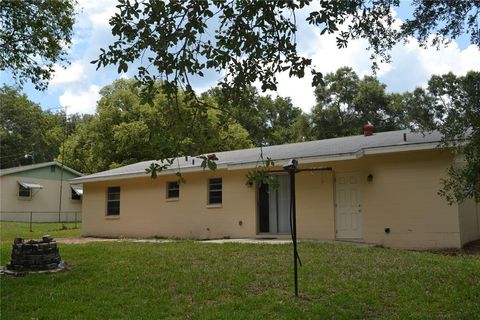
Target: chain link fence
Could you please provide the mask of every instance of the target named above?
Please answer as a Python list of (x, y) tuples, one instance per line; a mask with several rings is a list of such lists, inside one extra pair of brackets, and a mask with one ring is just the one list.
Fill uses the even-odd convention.
[(16, 222), (29, 224), (30, 232), (34, 228), (31, 226), (35, 223), (52, 223), (67, 224), (74, 225), (74, 228), (78, 228), (77, 224), (81, 222), (81, 211), (64, 211), (60, 212), (44, 211), (0, 211), (0, 221), (5, 222)]

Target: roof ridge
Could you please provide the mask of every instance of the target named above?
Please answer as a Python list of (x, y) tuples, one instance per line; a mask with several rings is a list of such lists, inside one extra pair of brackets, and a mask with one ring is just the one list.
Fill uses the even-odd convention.
[[(424, 145), (424, 149), (434, 149), (441, 140), (441, 133), (434, 131), (423, 134), (419, 132), (404, 129), (400, 130), (381, 132), (367, 137), (360, 135), (342, 137), (263, 147), (264, 158), (270, 158), (275, 161), (280, 161), (293, 158), (315, 161), (333, 161), (350, 155), (355, 159), (362, 156), (368, 150), (373, 150), (377, 153), (385, 153), (401, 151), (419, 150), (419, 145)], [(228, 168), (229, 166), (248, 165), (258, 162), (260, 154), (260, 147), (216, 152), (218, 158), (217, 165), (221, 168)], [(72, 182), (96, 179), (108, 180), (114, 178), (146, 175), (145, 170), (149, 163), (162, 160), (146, 160), (125, 166), (92, 174), (84, 177), (71, 180)], [(177, 170), (192, 171), (202, 170), (200, 161), (194, 163), (188, 160), (184, 160), (185, 156), (172, 157), (179, 160), (178, 165), (176, 160), (168, 172)], [(186, 156), (192, 159), (199, 156)]]
[(55, 160), (52, 161), (22, 166), (13, 167), (4, 169), (0, 169), (0, 176), (2, 176), (14, 173), (37, 169), (53, 165), (60, 167), (64, 166), (62, 167), (66, 170), (74, 174), (79, 176), (83, 176), (83, 174), (59, 162)]

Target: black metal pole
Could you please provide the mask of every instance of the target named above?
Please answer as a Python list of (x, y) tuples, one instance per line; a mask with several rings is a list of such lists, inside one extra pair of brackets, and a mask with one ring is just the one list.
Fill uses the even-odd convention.
[(67, 136), (67, 106), (65, 106), (64, 125), (64, 135), (61, 147), (62, 147), (61, 158), (61, 170), (60, 179), (59, 199), (58, 220), (59, 224), (61, 223), (61, 219), (62, 199), (63, 184), (64, 168), (64, 164), (65, 160), (64, 155), (65, 147), (65, 143)]
[(290, 220), (291, 234), (293, 245), (294, 269), (294, 278), (295, 296), (298, 297), (298, 263), (301, 262), (299, 258), (297, 244), (296, 212), (296, 205), (295, 182), (295, 174), (299, 172), (308, 171), (329, 171), (333, 169), (330, 167), (316, 167), (310, 168), (298, 169), (298, 161), (295, 159), (291, 159), (284, 167), (283, 165), (283, 170), (272, 170), (268, 172), (278, 172), (285, 171), (289, 173), (290, 179)]
[(296, 212), (295, 189), (295, 170), (292, 170), (289, 172), (290, 176), (290, 187), (291, 191), (290, 198), (291, 196), (292, 224), (292, 239), (293, 245), (294, 267), (294, 280), (295, 292), (295, 296), (298, 297), (298, 271), (297, 260), (298, 256), (297, 245), (297, 241), (296, 218)]

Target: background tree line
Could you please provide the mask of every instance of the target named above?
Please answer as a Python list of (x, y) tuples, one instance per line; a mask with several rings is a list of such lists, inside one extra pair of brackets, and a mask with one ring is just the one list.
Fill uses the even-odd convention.
[[(213, 88), (202, 94), (200, 105), (197, 99), (180, 90), (178, 103), (172, 103), (160, 89), (150, 103), (142, 101), (142, 86), (134, 80), (119, 80), (101, 89), (95, 115), (71, 115), (66, 118), (62, 112), (43, 111), (38, 105), (30, 101), (16, 88), (4, 86), (0, 91), (1, 111), (0, 128), (1, 168), (31, 163), (31, 158), (26, 159), (23, 155), (34, 152), (35, 162), (51, 161), (56, 157), (80, 172), (91, 173), (145, 160), (159, 159), (181, 155), (191, 155), (253, 147), (263, 145), (272, 145), (361, 134), (363, 125), (369, 122), (374, 124), (377, 132), (419, 127), (432, 129), (454, 130), (458, 123), (470, 119), (468, 126), (478, 126), (480, 73), (472, 71), (462, 78), (451, 74), (431, 77), (427, 89), (418, 88), (412, 92), (398, 93), (389, 93), (379, 80), (371, 76), (359, 77), (350, 67), (344, 67), (326, 75), (323, 83), (315, 88), (316, 104), (308, 114), (295, 107), (289, 97), (262, 96), (253, 86), (243, 91), (235, 99), (231, 99), (228, 92), (219, 87)], [(466, 156), (478, 158), (478, 154), (467, 149)], [(447, 121), (451, 126), (439, 126)]]
[(29, 164), (33, 162), (38, 163), (47, 161), (51, 161), (58, 156), (59, 149), (65, 134), (71, 134), (75, 131), (78, 124), (92, 117), (91, 115), (74, 115), (70, 116), (68, 122), (65, 122), (65, 115), (62, 111), (58, 112), (52, 112), (53, 110), (44, 110), (37, 104), (29, 100), (26, 95), (21, 93), (20, 89), (4, 85), (0, 90), (0, 168), (6, 168)]

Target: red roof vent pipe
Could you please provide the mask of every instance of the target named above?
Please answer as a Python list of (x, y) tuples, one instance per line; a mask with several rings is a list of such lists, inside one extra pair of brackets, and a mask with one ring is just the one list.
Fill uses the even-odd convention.
[(367, 124), (363, 126), (363, 130), (364, 136), (372, 136), (373, 134), (374, 127), (369, 121)]

